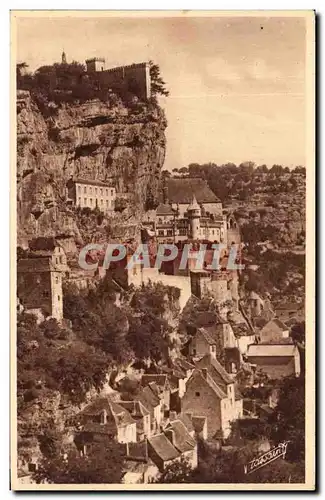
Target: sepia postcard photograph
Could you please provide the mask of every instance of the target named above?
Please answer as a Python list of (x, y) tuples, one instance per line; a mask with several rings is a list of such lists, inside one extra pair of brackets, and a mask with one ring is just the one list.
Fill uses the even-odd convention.
[(11, 429), (10, 486), (13, 491), (86, 490), (180, 490), (198, 491), (226, 490), (315, 490), (315, 133), (315, 11), (170, 11), (12, 10), (11, 17)]

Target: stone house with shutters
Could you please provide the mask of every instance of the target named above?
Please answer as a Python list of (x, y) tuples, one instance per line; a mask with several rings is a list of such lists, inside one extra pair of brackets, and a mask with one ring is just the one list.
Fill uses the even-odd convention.
[(90, 443), (94, 441), (104, 439), (102, 438), (114, 439), (119, 443), (129, 443), (137, 441), (137, 435), (136, 422), (125, 408), (117, 403), (113, 402), (108, 398), (99, 398), (89, 405), (81, 412), (75, 418), (78, 439), (85, 443)]
[(127, 410), (136, 423), (137, 437), (137, 441), (142, 441), (151, 436), (151, 418), (150, 411), (139, 401), (125, 401), (121, 400), (116, 402), (126, 410)]
[(201, 360), (196, 363), (196, 369), (193, 373), (186, 386), (186, 392), (182, 400), (182, 411), (186, 413), (190, 413), (195, 417), (206, 417), (207, 421), (207, 434), (208, 438), (217, 437), (223, 439), (227, 438), (231, 431), (231, 422), (243, 416), (243, 403), (241, 395), (236, 390), (234, 380), (225, 370), (219, 362), (212, 355), (206, 355)]
[(149, 387), (156, 396), (158, 396), (162, 403), (162, 412), (169, 411), (170, 407), (170, 386), (167, 374), (143, 374), (141, 380), (141, 387)]
[(223, 321), (214, 325), (198, 328), (190, 343), (189, 351), (190, 356), (194, 358), (200, 358), (208, 354), (214, 357), (224, 349), (238, 347), (235, 335), (230, 324), (224, 321)]

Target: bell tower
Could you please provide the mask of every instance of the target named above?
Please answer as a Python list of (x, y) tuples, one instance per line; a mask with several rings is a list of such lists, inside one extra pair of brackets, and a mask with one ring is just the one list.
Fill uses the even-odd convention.
[(63, 64), (67, 64), (66, 54), (64, 50), (63, 51), (61, 57), (61, 63)]
[(187, 210), (190, 228), (190, 235), (191, 239), (199, 239), (200, 233), (200, 225), (201, 209), (196, 199), (195, 195), (193, 195), (192, 201)]

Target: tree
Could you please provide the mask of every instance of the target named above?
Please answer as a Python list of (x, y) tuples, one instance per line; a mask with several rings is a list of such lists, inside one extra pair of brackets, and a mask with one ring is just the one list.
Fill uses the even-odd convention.
[(179, 169), (179, 173), (182, 174), (188, 174), (188, 168), (186, 167), (182, 167)]
[(151, 82), (151, 92), (154, 97), (158, 94), (168, 97), (169, 96), (169, 92), (165, 87), (166, 83), (165, 82), (162, 78), (160, 72), (160, 67), (152, 61), (150, 59), (149, 63), (149, 67)]
[(292, 326), (291, 331), (291, 336), (295, 342), (305, 343), (305, 321), (301, 321), (303, 322), (298, 322)]
[(275, 410), (275, 420), (273, 428), (273, 439), (277, 441), (289, 441), (287, 453), (286, 457), (291, 461), (298, 462), (304, 460), (305, 452), (305, 381), (303, 377), (289, 377), (284, 379), (280, 390), (279, 399)]
[(270, 170), (270, 173), (277, 175), (279, 175), (280, 176), (283, 172), (284, 171), (282, 165), (274, 164)]
[(89, 453), (84, 456), (80, 456), (76, 451), (70, 452), (65, 459), (61, 454), (51, 458), (44, 458), (41, 463), (33, 478), (37, 484), (45, 482), (55, 484), (93, 484), (112, 483), (116, 484), (120, 483), (123, 476), (124, 456), (123, 448), (113, 440), (109, 440), (102, 444), (96, 444), (90, 447)]
[(160, 475), (154, 482), (157, 483), (163, 483), (174, 484), (187, 483), (191, 482), (192, 469), (188, 461), (183, 456), (180, 461), (174, 462), (166, 466), (164, 470)]

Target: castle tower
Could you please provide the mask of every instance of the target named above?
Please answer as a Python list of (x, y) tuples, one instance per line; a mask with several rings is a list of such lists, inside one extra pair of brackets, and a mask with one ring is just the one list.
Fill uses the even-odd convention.
[(90, 73), (102, 71), (106, 70), (105, 69), (105, 58), (95, 57), (94, 58), (88, 59), (84, 62), (86, 62), (87, 72)]
[(66, 53), (65, 55), (64, 49), (61, 56), (61, 63), (63, 64), (67, 64)]
[(190, 228), (190, 238), (195, 239), (199, 239), (200, 231), (200, 225), (201, 209), (195, 197), (194, 195), (192, 201), (187, 210)]

